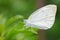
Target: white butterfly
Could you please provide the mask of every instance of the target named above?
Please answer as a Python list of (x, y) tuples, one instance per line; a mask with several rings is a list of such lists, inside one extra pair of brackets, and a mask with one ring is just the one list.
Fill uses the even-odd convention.
[(24, 21), (26, 26), (32, 27), (45, 30), (49, 29), (53, 26), (55, 19), (55, 18), (57, 7), (56, 5), (48, 5), (46, 6), (45, 6), (39, 9), (32, 13), (28, 19)]

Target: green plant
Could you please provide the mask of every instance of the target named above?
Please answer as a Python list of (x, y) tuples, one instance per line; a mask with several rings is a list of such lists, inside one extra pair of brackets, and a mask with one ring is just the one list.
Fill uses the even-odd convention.
[(32, 28), (24, 26), (24, 25), (23, 18), (24, 20), (23, 16), (19, 15), (14, 16), (10, 18), (5, 17), (2, 15), (0, 15), (0, 40), (37, 40), (38, 39), (37, 32), (38, 29), (34, 28)]

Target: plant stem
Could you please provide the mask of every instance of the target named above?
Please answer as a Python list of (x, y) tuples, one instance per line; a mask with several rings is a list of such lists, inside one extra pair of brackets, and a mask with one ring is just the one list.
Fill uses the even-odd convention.
[[(39, 30), (38, 33), (39, 40), (46, 40), (45, 31), (46, 30)], [(45, 5), (45, 0), (37, 0), (37, 6), (36, 4), (37, 8), (37, 9)]]

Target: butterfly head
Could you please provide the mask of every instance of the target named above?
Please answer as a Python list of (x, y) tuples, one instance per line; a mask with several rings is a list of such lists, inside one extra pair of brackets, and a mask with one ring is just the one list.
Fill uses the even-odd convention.
[(29, 21), (25, 19), (24, 22), (26, 27), (27, 25), (28, 27), (31, 26)]

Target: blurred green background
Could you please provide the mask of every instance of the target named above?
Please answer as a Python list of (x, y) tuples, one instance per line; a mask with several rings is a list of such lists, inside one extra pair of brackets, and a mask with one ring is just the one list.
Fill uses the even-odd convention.
[(17, 14), (19, 14), (25, 16), (26, 19), (29, 15), (29, 14), (33, 12), (35, 8), (35, 2), (37, 1), (33, 0), (0, 0), (0, 13), (2, 13), (6, 16), (10, 15), (9, 16), (9, 17), (13, 16)]
[[(35, 11), (36, 7), (36, 1), (38, 0), (0, 0), (0, 40), (38, 40), (37, 33), (36, 35), (37, 29), (33, 28), (27, 28), (24, 26), (23, 19), (28, 18), (29, 15), (34, 11)], [(60, 0), (45, 0), (45, 4), (47, 5), (48, 4), (56, 4), (58, 8), (57, 11), (56, 20), (54, 25), (52, 29), (51, 27), (51, 29), (46, 31), (46, 34), (47, 40), (60, 40)]]

